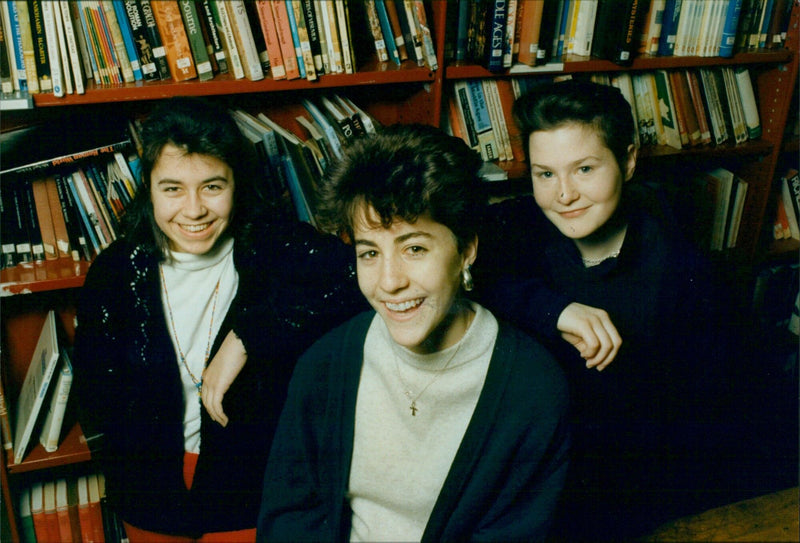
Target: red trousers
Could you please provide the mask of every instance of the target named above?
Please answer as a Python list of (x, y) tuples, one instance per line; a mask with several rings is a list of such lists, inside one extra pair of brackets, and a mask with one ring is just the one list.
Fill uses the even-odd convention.
[[(124, 522), (124, 526), (130, 543), (254, 543), (256, 539), (256, 528), (235, 531), (207, 533), (198, 539), (182, 536), (177, 536), (152, 532), (138, 528)], [(198, 458), (197, 454), (186, 452), (184, 458), (184, 480), (187, 488), (191, 488), (196, 465)]]

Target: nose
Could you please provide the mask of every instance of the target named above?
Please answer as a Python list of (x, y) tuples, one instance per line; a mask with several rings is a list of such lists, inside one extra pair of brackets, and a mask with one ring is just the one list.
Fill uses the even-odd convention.
[(408, 283), (407, 275), (405, 271), (403, 261), (399, 258), (386, 258), (382, 264), (379, 281), (380, 288), (385, 292), (390, 293), (396, 292), (406, 287)]
[(559, 203), (567, 205), (578, 199), (579, 195), (572, 182), (569, 176), (561, 176), (558, 185), (558, 194), (557, 196)]
[(199, 194), (191, 192), (187, 196), (184, 207), (183, 213), (186, 217), (195, 219), (203, 216), (207, 211), (202, 198)]

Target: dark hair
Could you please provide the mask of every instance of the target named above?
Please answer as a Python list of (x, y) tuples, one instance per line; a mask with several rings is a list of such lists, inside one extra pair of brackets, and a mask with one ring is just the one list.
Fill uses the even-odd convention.
[(125, 237), (146, 249), (163, 253), (168, 247), (168, 239), (156, 224), (150, 193), (152, 172), (165, 146), (170, 144), (182, 149), (188, 154), (206, 155), (219, 159), (231, 168), (234, 176), (234, 193), (233, 214), (227, 231), (235, 237), (251, 226), (253, 213), (260, 208), (264, 201), (256, 185), (259, 181), (256, 159), (228, 111), (213, 102), (193, 97), (173, 97), (162, 102), (145, 120), (141, 129), (142, 151), (141, 161), (143, 186), (138, 192), (125, 214)]
[(334, 232), (345, 232), (352, 237), (356, 212), (361, 204), (371, 205), (380, 217), (382, 226), (389, 227), (396, 218), (412, 223), (427, 212), (433, 220), (446, 226), (454, 233), (460, 252), (475, 238), (485, 202), (485, 194), (478, 172), (482, 163), (479, 154), (468, 147), (462, 140), (430, 126), (397, 124), (383, 128), (378, 134), (358, 139), (345, 149), (343, 158), (331, 166), (321, 187), (318, 214), (320, 226)]
[(515, 103), (513, 110), (515, 119), (521, 130), (526, 158), (530, 161), (528, 144), (531, 133), (538, 131), (551, 130), (569, 123), (580, 123), (594, 126), (598, 131), (605, 144), (612, 151), (623, 172), (629, 146), (634, 142), (636, 128), (634, 124), (631, 107), (620, 91), (615, 87), (589, 82), (568, 80), (560, 82), (543, 84), (522, 95)]

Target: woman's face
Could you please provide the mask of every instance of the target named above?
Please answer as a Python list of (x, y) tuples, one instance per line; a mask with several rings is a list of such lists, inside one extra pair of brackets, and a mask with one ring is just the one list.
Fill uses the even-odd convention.
[(163, 148), (151, 174), (151, 199), (156, 223), (168, 238), (171, 251), (203, 255), (211, 250), (228, 227), (233, 210), (234, 182), (232, 170), (227, 164), (214, 157), (196, 154), (189, 154), (170, 143)]
[(477, 252), (477, 240), (470, 243), (463, 253), (459, 253), (455, 236), (449, 228), (423, 215), (412, 224), (398, 219), (388, 228), (384, 228), (373, 208), (362, 206), (356, 216), (354, 237), (357, 260), (357, 272), (360, 289), (371, 305), (383, 318), (395, 342), (415, 352), (424, 353), (439, 351), (456, 343), (466, 331), (468, 324), (464, 311), (455, 311), (454, 303), (459, 293), (462, 270), (474, 262)]
[(608, 221), (619, 205), (623, 183), (632, 177), (635, 166), (635, 152), (631, 145), (624, 171), (593, 126), (577, 123), (569, 123), (550, 130), (532, 132), (529, 138), (532, 182), (535, 200), (549, 220), (567, 237), (573, 239), (582, 239), (592, 234)]

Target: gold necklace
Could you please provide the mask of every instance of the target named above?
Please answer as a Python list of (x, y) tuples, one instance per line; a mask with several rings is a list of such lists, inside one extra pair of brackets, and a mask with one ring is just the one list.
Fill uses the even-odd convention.
[[(435, 375), (415, 397), (410, 388), (403, 378), (400, 369), (400, 358), (395, 349), (394, 341), (390, 338), (392, 345), (392, 350), (394, 355), (397, 374), (400, 382), (403, 388), (403, 393), (411, 403), (409, 407), (412, 416), (416, 416), (418, 409), (416, 403), (419, 399), (427, 390), (448, 368), (457, 355), (463, 342), (463, 335), (453, 354), (448, 360), (446, 364), (440, 369), (435, 371)], [(473, 316), (471, 312), (468, 312), (467, 320), (467, 324), (464, 335), (469, 328)]]
[[(163, 267), (159, 264), (159, 269), (163, 287), (171, 325), (171, 330), (173, 334), (178, 351), (179, 358), (195, 386), (199, 397), (201, 397), (202, 387), (202, 373), (200, 379), (196, 378), (189, 368), (187, 361), (179, 342), (167, 289)], [(205, 368), (208, 362), (212, 343), (212, 337), (215, 311), (219, 292), (220, 279), (219, 278), (214, 289), (212, 310), (204, 361), (203, 368)]]

